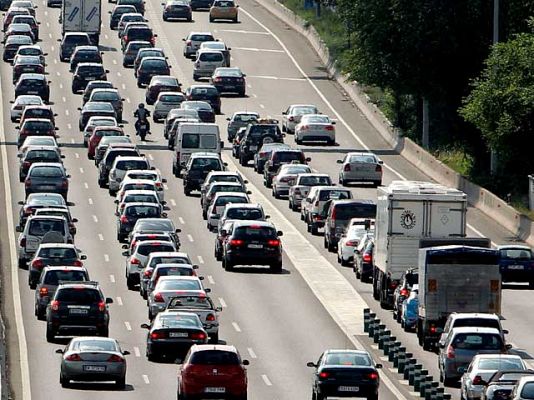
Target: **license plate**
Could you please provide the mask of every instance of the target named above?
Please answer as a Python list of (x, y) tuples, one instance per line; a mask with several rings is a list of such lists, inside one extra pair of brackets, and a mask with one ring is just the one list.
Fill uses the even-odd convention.
[(235, 85), (226, 85), (226, 88), (229, 89), (235, 89)]
[(38, 91), (28, 91), (27, 94), (32, 95), (37, 95), (38, 93)]
[(226, 392), (226, 388), (224, 387), (206, 387), (205, 390), (206, 393), (224, 393)]
[(170, 332), (169, 335), (170, 338), (181, 338), (190, 336), (185, 332)]
[(93, 372), (105, 372), (106, 370), (106, 366), (85, 365), (84, 365), (83, 367), (84, 371)]
[(75, 309), (70, 309), (69, 312), (71, 314), (81, 315), (85, 315), (88, 314), (88, 310), (87, 309), (83, 309), (73, 308)]
[(508, 269), (513, 270), (523, 270), (524, 268), (524, 266), (522, 265), (510, 265), (508, 268)]
[(88, 77), (84, 80), (89, 81), (97, 80), (96, 79), (96, 77)]
[(40, 186), (38, 187), (42, 190), (51, 190), (55, 189), (55, 186), (51, 185), (42, 185), (44, 186)]
[(256, 146), (250, 146), (250, 151), (257, 151), (258, 147)]
[(359, 387), (355, 386), (339, 386), (338, 389), (338, 391), (343, 392), (357, 392), (359, 391)]
[(259, 244), (250, 244), (249, 243), (248, 248), (257, 249), (262, 249), (263, 247), (263, 245)]

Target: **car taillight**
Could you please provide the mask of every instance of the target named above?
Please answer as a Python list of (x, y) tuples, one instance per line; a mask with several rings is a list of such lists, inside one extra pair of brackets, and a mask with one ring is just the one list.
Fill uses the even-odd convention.
[(35, 210), (31, 207), (29, 207), (24, 210), (24, 215), (32, 215), (34, 211)]
[(430, 333), (434, 334), (435, 333), (437, 332), (437, 329), (435, 325), (431, 325), (429, 329)]
[(54, 311), (58, 311), (59, 309), (59, 305), (60, 305), (59, 301), (55, 300), (54, 299), (51, 303), (51, 310)]
[(483, 381), (481, 376), (477, 375), (477, 377), (476, 375), (472, 382), (473, 385), (481, 385)]
[(404, 288), (400, 290), (400, 294), (401, 296), (408, 297), (410, 292), (408, 289)]
[(125, 35), (123, 37), (126, 43), (128, 41), (128, 37), (129, 36)]
[(370, 263), (372, 261), (372, 257), (371, 254), (367, 253), (364, 253), (362, 257), (363, 262)]
[(382, 172), (382, 168), (381, 165), (377, 165), (375, 169), (376, 172)]
[(328, 372), (320, 372), (319, 375), (319, 377), (324, 379), (329, 377), (330, 375), (330, 373)]
[(331, 125), (329, 125), (324, 128), (328, 131), (334, 131), (334, 127)]
[(47, 288), (45, 287), (41, 287), (43, 288), (40, 288), (39, 292), (39, 296), (42, 297), (47, 297), (49, 293)]
[(37, 258), (33, 260), (31, 266), (33, 267), (31, 268), (39, 269), (43, 268), (44, 264), (42, 259), (38, 258)]
[(346, 164), (344, 167), (344, 171), (347, 171), (345, 172), (351, 171), (351, 169), (350, 164)]
[(165, 301), (161, 293), (160, 294), (159, 292), (154, 294), (154, 301), (157, 302), (163, 302)]
[(68, 179), (64, 179), (62, 183), (62, 188), (68, 188)]
[(166, 333), (161, 331), (155, 331), (151, 333), (150, 336), (152, 340), (156, 340), (166, 338)]
[(79, 354), (78, 354), (74, 353), (76, 354), (71, 354), (64, 359), (67, 361), (82, 361), (82, 359)]
[(191, 45), (192, 41), (191, 40), (187, 40), (186, 43), (186, 45)]
[(447, 358), (450, 359), (454, 359), (455, 357), (455, 353), (454, 349), (450, 344), (447, 349)]
[(151, 37), (150, 42), (154, 47), (155, 43), (155, 37), (153, 37), (155, 36)]
[(359, 242), (360, 241), (354, 240), (350, 240), (345, 243), (347, 246), (354, 247), (358, 246)]
[(190, 339), (197, 340), (202, 340), (206, 339), (206, 334), (203, 332), (195, 332), (190, 334)]
[(100, 312), (104, 312), (106, 309), (106, 303), (104, 301), (100, 301), (98, 304), (98, 309)]
[(130, 264), (137, 265), (141, 264), (140, 263), (140, 260), (134, 257), (133, 256), (130, 260)]
[(162, 183), (160, 182), (155, 182), (155, 186), (159, 188), (162, 187)]
[(152, 275), (152, 270), (145, 270), (143, 274), (145, 277), (150, 278)]
[(118, 355), (114, 354), (110, 356), (107, 361), (110, 362), (124, 362), (124, 358)]
[(274, 247), (278, 247), (280, 244), (280, 240), (276, 239), (270, 239), (272, 240), (268, 240), (267, 245), (268, 243), (268, 246)]
[(127, 223), (129, 222), (128, 218), (124, 215), (123, 214), (120, 218), (120, 222), (123, 223)]
[(206, 320), (209, 321), (215, 321), (215, 319), (216, 319), (214, 314), (209, 314), (206, 316)]
[(221, 77), (217, 77), (212, 80), (215, 82), (222, 82), (222, 78)]
[(26, 245), (26, 239), (25, 237), (21, 237), (19, 241), (20, 248), (21, 247), (25, 247)]
[(308, 130), (309, 128), (309, 126), (307, 125), (302, 125), (300, 128), (300, 130)]
[(312, 217), (314, 221), (320, 221), (322, 220), (322, 216), (320, 215), (315, 215)]
[(260, 152), (259, 155), (260, 158), (264, 158), (268, 156), (268, 153), (266, 152)]
[(200, 66), (200, 62), (198, 61), (195, 62), (195, 67), (199, 68)]
[(83, 264), (80, 260), (76, 260), (73, 262), (73, 266), (80, 267), (84, 266), (83, 265)]
[(240, 246), (244, 244), (244, 241), (240, 239), (234, 239), (230, 240), (229, 244), (232, 246), (237, 247), (235, 246)]
[(291, 115), (288, 119), (288, 121), (292, 121), (290, 122), (294, 121), (294, 117), (292, 116)]
[(375, 380), (377, 380), (379, 376), (378, 373), (374, 372), (372, 372), (367, 375), (368, 379)]
[(392, 289), (396, 289), (397, 285), (398, 287), (398, 282), (396, 281), (391, 281), (389, 284), (389, 288)]

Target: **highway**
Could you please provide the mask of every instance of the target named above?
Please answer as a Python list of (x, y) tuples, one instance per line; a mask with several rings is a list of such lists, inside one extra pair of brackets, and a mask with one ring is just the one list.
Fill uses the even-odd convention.
[[(287, 200), (275, 200), (253, 169), (239, 166), (226, 149), (223, 156), (231, 169), (237, 169), (248, 179), (253, 198), (264, 205), (274, 223), (287, 233), (282, 239), (286, 253), (282, 274), (272, 274), (263, 268), (238, 268), (236, 272), (226, 273), (213, 256), (214, 234), (208, 232), (202, 219), (198, 196), (184, 197), (181, 181), (171, 174), (172, 153), (166, 147), (161, 124), (152, 124), (152, 133), (147, 144), (139, 144), (143, 152), (168, 180), (166, 198), (171, 209), (169, 215), (181, 229), (182, 248), (197, 262), (216, 303), (221, 306), (221, 341), (236, 345), (244, 358), (249, 359), (249, 398), (253, 400), (310, 399), (312, 371), (306, 367), (306, 361), (315, 361), (324, 349), (354, 347), (354, 335), (361, 336), (361, 316), (336, 311), (340, 300), (355, 293), (354, 303), (361, 308), (367, 303), (437, 379), (436, 356), (419, 348), (414, 335), (405, 333), (394, 322), (389, 311), (383, 311), (372, 298), (371, 287), (356, 280), (351, 269), (339, 267), (335, 255), (323, 250), (322, 237), (309, 235), (298, 214), (288, 209)], [(23, 323), (25, 348), (21, 349), (22, 359), (28, 357), (29, 383), (19, 374), (17, 349), (10, 349), (13, 388), (18, 398), (24, 393), (34, 399), (66, 398), (91, 399), (96, 395), (103, 399), (147, 398), (155, 393), (162, 399), (176, 398), (176, 365), (172, 363), (150, 363), (145, 356), (146, 331), (138, 327), (147, 321), (147, 307), (137, 292), (127, 291), (124, 275), (124, 259), (116, 234), (113, 198), (98, 186), (95, 164), (87, 158), (82, 136), (77, 127), (81, 96), (70, 93), (71, 75), (66, 64), (59, 61), (57, 40), (60, 36), (59, 9), (46, 8), (46, 2), (38, 2), (37, 17), (41, 24), (41, 46), (47, 54), (47, 69), (51, 82), (51, 95), (67, 169), (71, 175), (69, 201), (76, 203), (71, 212), (79, 221), (75, 243), (88, 255), (87, 265), (92, 279), (100, 282), (106, 296), (112, 297), (110, 335), (119, 340), (123, 348), (130, 351), (126, 391), (116, 391), (103, 384), (95, 386), (80, 385), (70, 389), (62, 389), (59, 383), (59, 357), (53, 351), (63, 345), (46, 343), (45, 322), (37, 321), (33, 314), (34, 294), (27, 285), (27, 271), (17, 270), (15, 249), (6, 250), (9, 240), (17, 237), (8, 219), (17, 221), (19, 200), (24, 198), (23, 185), (19, 183), (15, 125), (9, 120), (9, 101), (14, 99), (10, 64), (2, 63), (0, 70), (2, 101), (2, 166), (7, 208), (0, 224), (2, 235), (2, 263), (6, 283), (14, 284), (6, 312), (11, 334), (19, 321)], [(385, 162), (384, 185), (396, 179), (428, 180), (424, 173), (394, 153), (333, 81), (328, 79), (324, 66), (305, 40), (270, 14), (253, 0), (240, 0), (240, 23), (209, 23), (207, 12), (194, 12), (194, 22), (162, 22), (160, 2), (148, 0), (146, 17), (157, 34), (156, 45), (164, 48), (173, 67), (172, 72), (182, 82), (184, 89), (192, 83), (192, 62), (182, 56), (183, 38), (191, 31), (210, 31), (232, 48), (233, 66), (239, 66), (247, 75), (247, 98), (222, 97), (222, 113), (216, 118), (226, 139), (226, 118), (236, 111), (251, 110), (279, 119), (283, 110), (293, 103), (316, 104), (322, 112), (337, 120), (337, 147), (302, 146), (312, 159), (310, 164), (318, 171), (328, 173), (337, 182), (338, 165), (334, 162), (346, 151), (367, 148), (377, 153)], [(116, 32), (108, 29), (108, 13), (113, 4), (103, 3), (103, 32), (100, 43), (109, 77), (125, 99), (125, 130), (134, 137), (132, 112), (144, 98), (144, 89), (137, 88), (132, 70), (123, 68), (119, 41)], [(521, 286), (505, 288), (503, 300), (504, 327), (509, 330), (508, 341), (534, 355), (534, 343), (529, 339), (534, 318), (534, 294)], [(488, 236), (497, 244), (515, 240), (502, 227), (475, 209), (469, 209), (470, 234)], [(381, 399), (411, 398), (406, 389), (387, 368), (382, 374)], [(376, 199), (376, 189), (354, 187), (354, 197)], [(355, 331), (342, 324), (347, 320), (356, 325)], [(16, 313), (19, 295), (22, 313)], [(286, 141), (294, 145), (293, 137), (287, 135)], [(356, 337), (368, 347), (366, 339)]]

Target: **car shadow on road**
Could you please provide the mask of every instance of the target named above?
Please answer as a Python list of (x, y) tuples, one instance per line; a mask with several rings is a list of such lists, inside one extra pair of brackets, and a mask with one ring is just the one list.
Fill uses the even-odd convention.
[(72, 383), (69, 385), (69, 389), (84, 391), (88, 390), (95, 391), (110, 391), (127, 392), (135, 390), (134, 385), (126, 384), (124, 388), (120, 389), (115, 387), (112, 383), (87, 383)]
[(502, 288), (503, 290), (507, 289), (512, 290), (523, 290), (521, 291), (528, 290), (533, 290), (531, 289), (530, 289), (528, 284), (516, 283), (502, 283)]
[(231, 272), (238, 273), (258, 274), (279, 275), (290, 275), (291, 273), (290, 271), (286, 269), (282, 269), (282, 271), (280, 272), (276, 272), (272, 271), (269, 267), (255, 266), (234, 266), (234, 267)]

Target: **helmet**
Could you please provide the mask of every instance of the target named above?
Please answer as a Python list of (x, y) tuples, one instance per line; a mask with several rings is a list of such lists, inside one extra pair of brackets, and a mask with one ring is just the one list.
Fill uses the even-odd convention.
[(144, 108), (144, 103), (139, 103), (138, 107), (140, 108)]

